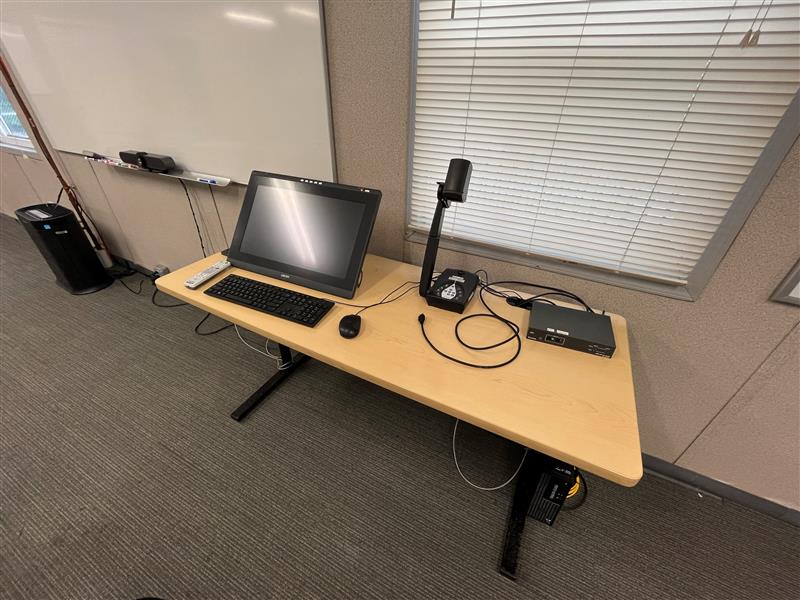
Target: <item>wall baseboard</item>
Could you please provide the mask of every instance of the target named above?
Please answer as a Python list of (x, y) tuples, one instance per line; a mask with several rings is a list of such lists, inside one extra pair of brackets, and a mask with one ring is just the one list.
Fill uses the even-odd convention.
[(800, 511), (793, 509), (754, 495), (747, 492), (653, 456), (643, 454), (643, 461), (645, 470), (654, 475), (667, 479), (703, 494), (714, 496), (723, 500), (728, 500), (758, 511), (796, 526), (800, 528)]

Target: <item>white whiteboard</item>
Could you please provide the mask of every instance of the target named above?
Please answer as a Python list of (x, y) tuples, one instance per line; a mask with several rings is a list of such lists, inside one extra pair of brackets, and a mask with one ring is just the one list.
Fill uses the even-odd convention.
[(0, 41), (47, 136), (56, 149), (79, 153), (86, 150), (117, 157), (120, 150), (138, 150), (171, 155), (182, 168), (247, 182), (252, 169), (332, 180), (334, 173), (325, 51), (318, 1), (192, 2), (25, 2), (3, 0), (0, 15)]

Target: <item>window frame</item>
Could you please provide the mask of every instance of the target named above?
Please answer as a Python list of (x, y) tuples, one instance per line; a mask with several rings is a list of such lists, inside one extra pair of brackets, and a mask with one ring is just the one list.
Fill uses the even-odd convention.
[[(732, 202), (731, 206), (689, 276), (686, 284), (672, 284), (647, 278), (529, 252), (524, 252), (443, 235), (439, 247), (447, 250), (456, 251), (500, 261), (571, 276), (606, 284), (686, 301), (694, 301), (698, 299), (787, 154), (800, 135), (800, 90), (798, 90), (744, 183)], [(419, 0), (414, 0), (411, 39), (409, 90), (405, 219), (405, 241), (426, 245), (427, 235), (410, 227), (416, 106), (415, 107), (419, 29)]]
[[(38, 156), (38, 150), (35, 142), (28, 129), (27, 123), (20, 119), (20, 124), (28, 135), (27, 140), (14, 136), (4, 134), (2, 125), (0, 128), (0, 150), (14, 154), (18, 154), (30, 156)], [(21, 110), (13, 95), (9, 93), (9, 90), (4, 78), (0, 76), (0, 86), (2, 89), (18, 118)]]

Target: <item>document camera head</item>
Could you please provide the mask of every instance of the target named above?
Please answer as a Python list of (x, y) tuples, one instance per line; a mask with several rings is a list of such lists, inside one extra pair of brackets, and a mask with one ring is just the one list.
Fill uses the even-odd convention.
[(470, 161), (463, 159), (453, 158), (450, 161), (446, 178), (444, 183), (440, 182), (437, 195), (439, 200), (444, 201), (447, 206), (451, 202), (465, 202), (471, 174), (472, 167)]

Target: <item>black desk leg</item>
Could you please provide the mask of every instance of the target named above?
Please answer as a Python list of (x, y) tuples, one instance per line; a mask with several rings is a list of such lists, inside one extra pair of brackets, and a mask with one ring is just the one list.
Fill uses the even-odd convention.
[(279, 385), (283, 381), (301, 364), (308, 358), (305, 354), (297, 354), (293, 359), (290, 348), (283, 345), (279, 345), (280, 354), (283, 366), (284, 367), (271, 377), (243, 403), (231, 413), (231, 418), (237, 421), (241, 421), (265, 399), (267, 395)]
[(529, 510), (543, 469), (541, 462), (542, 455), (537, 452), (529, 450), (525, 458), (524, 463), (518, 476), (507, 525), (503, 551), (499, 570), (501, 574), (515, 581), (521, 540)]

